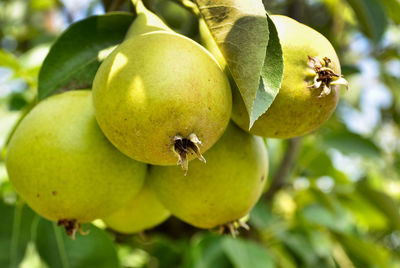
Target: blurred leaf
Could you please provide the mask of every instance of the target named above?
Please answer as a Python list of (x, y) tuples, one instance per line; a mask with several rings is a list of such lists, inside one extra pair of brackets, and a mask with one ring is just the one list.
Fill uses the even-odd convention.
[(367, 228), (370, 230), (381, 230), (387, 227), (388, 220), (382, 212), (372, 204), (364, 197), (357, 191), (352, 191), (348, 193), (342, 193), (340, 196), (340, 200), (343, 205), (344, 206), (351, 211), (356, 221), (358, 226), (362, 228)]
[[(119, 259), (122, 267), (143, 267), (147, 264), (148, 264), (151, 256), (148, 252), (144, 250), (133, 245), (128, 245), (121, 243), (116, 244)], [(116, 240), (118, 240), (117, 237)]]
[(350, 233), (352, 230), (352, 226), (347, 220), (340, 212), (336, 214), (319, 204), (314, 204), (316, 205), (311, 205), (304, 208), (299, 214), (310, 223), (322, 226), (334, 231), (346, 233)]
[(305, 267), (309, 267), (311, 264), (316, 262), (317, 257), (308, 238), (304, 232), (292, 231), (291, 232), (287, 232), (282, 236), (281, 237), (282, 242), (293, 252), (293, 255), (295, 255), (301, 259), (305, 264), (304, 268)]
[(298, 266), (296, 263), (295, 256), (289, 251), (281, 244), (275, 243), (271, 244), (268, 240), (264, 243), (268, 244), (268, 249), (274, 257), (275, 262), (276, 260), (276, 264), (278, 267), (291, 268), (297, 268)]
[(183, 240), (173, 240), (165, 236), (156, 236), (158, 237), (153, 237), (152, 244), (150, 252), (153, 257), (157, 258), (159, 264), (158, 268), (165, 268), (176, 267), (180, 265), (182, 261), (182, 255), (184, 255), (185, 250), (187, 250), (189, 246), (187, 241), (182, 239)]
[(362, 29), (367, 36), (376, 42), (380, 41), (386, 29), (387, 25), (387, 20), (385, 10), (383, 6), (381, 1), (377, 0), (346, 0), (350, 5), (354, 11), (354, 13), (358, 19), (359, 24), (360, 24)]
[(347, 77), (351, 75), (360, 73), (360, 68), (355, 65), (344, 64), (342, 65), (341, 66), (341, 72), (344, 77)]
[[(324, 231), (323, 228), (321, 232), (306, 226), (298, 226), (293, 230), (285, 233), (282, 237), (282, 242), (286, 245), (291, 256), (292, 257), (297, 259), (295, 267), (320, 268), (332, 268), (336, 267), (331, 254), (332, 250), (332, 246), (329, 233)], [(282, 267), (288, 267), (293, 266), (289, 264), (289, 266), (279, 266)], [(277, 259), (277, 262), (282, 261)]]
[(36, 246), (40, 256), (50, 267), (69, 268), (117, 268), (119, 267), (117, 254), (113, 242), (108, 234), (104, 231), (90, 224), (90, 233), (87, 235), (83, 235), (77, 234), (76, 239), (74, 240), (67, 236), (62, 228), (57, 226), (56, 223), (48, 221), (42, 218), (39, 222), (37, 228), (36, 241)]
[(385, 215), (395, 229), (400, 230), (400, 220), (399, 205), (388, 195), (384, 193), (371, 188), (365, 179), (357, 184), (357, 189), (365, 198), (367, 200)]
[(57, 2), (56, 0), (31, 0), (30, 3), (30, 8), (36, 10), (42, 10), (51, 8), (55, 6)]
[(276, 219), (271, 209), (268, 205), (264, 200), (260, 199), (258, 203), (253, 207), (250, 213), (250, 217), (249, 220), (250, 224), (260, 230), (268, 228), (273, 223), (271, 222), (276, 221)]
[[(310, 241), (317, 255), (321, 257), (322, 258), (330, 259), (331, 258), (332, 250), (332, 243), (330, 237), (330, 233), (325, 231), (326, 230), (320, 231), (313, 229), (309, 229), (308, 232)], [(336, 267), (333, 264), (332, 267)]]
[(300, 166), (308, 171), (307, 175), (316, 177), (321, 176), (327, 175), (327, 171), (334, 168), (330, 157), (326, 151), (320, 151), (318, 147), (315, 146), (315, 143), (314, 143), (307, 146), (303, 146), (303, 148), (299, 157), (298, 164)]
[(20, 65), (16, 57), (11, 53), (0, 49), (0, 66), (3, 66), (8, 67), (14, 70), (18, 70), (20, 67)]
[(353, 133), (347, 132), (337, 132), (335, 133), (328, 134), (324, 136), (323, 145), (324, 143), (325, 148), (334, 148), (340, 151), (345, 154), (350, 155), (357, 154), (364, 157), (382, 157), (379, 149), (371, 140), (364, 138), (359, 135)]
[(52, 45), (47, 43), (45, 44), (38, 45), (27, 51), (19, 57), (19, 61), (22, 66), (27, 70), (27, 69), (31, 70), (33, 68), (36, 73), (36, 69), (41, 66), (49, 51), (51, 46)]
[(222, 237), (214, 234), (203, 234), (197, 242), (192, 247), (195, 253), (192, 260), (194, 262), (193, 267), (197, 268), (218, 267), (222, 267), (231, 268), (233, 267), (226, 255), (224, 253), (222, 246)]
[[(232, 76), (243, 98), (247, 110), (252, 118), (254, 103), (258, 91), (265, 58), (267, 52), (268, 38), (269, 34), (268, 23), (265, 9), (261, 0), (244, 1), (238, 0), (195, 0), (200, 12), (220, 50), (225, 58)], [(262, 114), (269, 105), (262, 110)], [(276, 50), (271, 50), (272, 55)], [(261, 113), (258, 109), (256, 113)]]
[(336, 233), (335, 235), (337, 239), (342, 245), (346, 251), (352, 261), (356, 267), (370, 267), (389, 268), (388, 263), (390, 257), (389, 252), (380, 246), (376, 243), (362, 239), (361, 237), (339, 234)]
[(222, 242), (223, 250), (234, 265), (235, 268), (269, 268), (276, 267), (272, 259), (267, 252), (263, 247), (256, 243), (251, 241), (245, 240), (239, 238), (225, 237)]
[[(3, 182), (4, 178), (0, 178), (0, 200), (4, 200), (5, 203), (15, 205), (17, 201), (18, 196), (17, 195), (14, 188), (6, 176), (5, 181), (4, 180)], [(3, 163), (0, 162), (0, 169)]]
[(31, 209), (22, 202), (17, 202), (16, 206), (6, 205), (0, 197), (0, 213), (1, 217), (0, 224), (0, 267), (17, 268), (23, 259), (28, 243), (31, 239), (31, 229), (32, 223), (36, 215)]
[(396, 24), (400, 24), (400, 2), (397, 0), (381, 0), (386, 9), (386, 10), (391, 18)]
[(227, 257), (224, 253), (222, 246), (222, 238), (224, 237), (209, 233), (201, 233), (203, 234), (198, 234), (198, 236), (194, 238), (188, 250), (188, 253), (185, 265), (182, 267), (189, 268), (207, 268), (211, 267), (226, 268), (232, 268), (232, 265)]
[(90, 88), (96, 72), (100, 64), (98, 53), (102, 50), (117, 44), (122, 41), (128, 28), (133, 20), (133, 16), (128, 13), (116, 12), (98, 16), (93, 16), (75, 23), (70, 26), (56, 41), (51, 48), (44, 62), (39, 74), (38, 98), (41, 100), (57, 92), (72, 89)]
[(268, 15), (269, 38), (264, 64), (261, 72), (261, 76), (259, 85), (256, 97), (254, 103), (252, 111), (250, 115), (250, 128), (256, 120), (268, 109), (274, 100), (280, 89), (283, 77), (283, 66), (284, 68), (282, 49), (279, 39), (277, 30), (272, 20)]
[(316, 178), (324, 176), (329, 176), (334, 179), (336, 184), (346, 185), (351, 183), (347, 177), (345, 173), (336, 169), (333, 164), (332, 160), (327, 150), (320, 150), (322, 149), (319, 144), (315, 144), (315, 140), (303, 142), (303, 146), (297, 164), (300, 169), (303, 176), (313, 177)]
[(8, 106), (10, 111), (17, 111), (22, 109), (29, 104), (24, 94), (22, 93), (13, 93), (12, 95), (11, 93), (9, 104)]

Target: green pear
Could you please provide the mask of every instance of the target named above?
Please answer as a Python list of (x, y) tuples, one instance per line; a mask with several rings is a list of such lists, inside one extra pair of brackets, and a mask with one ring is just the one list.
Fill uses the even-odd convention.
[(201, 228), (212, 228), (227, 225), (240, 219), (245, 216), (257, 201), (262, 193), (268, 172), (268, 157), (266, 148), (262, 138), (251, 135), (231, 123), (222, 137), (205, 155), (208, 161), (206, 165), (197, 161), (192, 163), (189, 172), (185, 178), (177, 167), (150, 166), (148, 177), (151, 185), (164, 205), (173, 215), (194, 226)]
[(132, 196), (138, 193), (143, 185), (147, 167), (142, 163), (132, 160), (121, 153), (110, 144), (99, 128), (94, 115), (91, 92), (87, 90), (78, 90), (53, 96), (39, 103), (23, 120), (12, 137), (6, 156), (6, 165), (10, 181), (24, 201), (39, 214), (64, 226), (71, 235), (80, 223), (87, 222), (109, 215), (128, 203)]
[(205, 46), (209, 52), (213, 55), (221, 67), (221, 68), (230, 78), (230, 73), (228, 69), (227, 63), (224, 57), (210, 31), (204, 19), (203, 18), (199, 18), (199, 26), (200, 38), (201, 44)]
[(209, 149), (222, 135), (229, 121), (231, 113), (232, 99), (229, 81), (212, 55), (195, 41), (178, 34), (166, 31), (153, 31), (129, 37), (111, 53), (101, 65), (95, 76), (93, 87), (93, 96), (96, 118), (100, 127), (109, 140), (122, 152), (133, 159), (143, 162), (158, 165), (173, 165), (179, 162), (186, 171), (188, 162), (196, 157), (204, 161), (201, 154)]
[[(347, 84), (340, 74), (340, 63), (333, 47), (325, 37), (313, 29), (286, 16), (270, 16), (276, 26), (282, 47), (284, 62), (284, 75), (280, 91), (269, 109), (254, 124), (250, 130), (251, 134), (272, 138), (290, 138), (303, 135), (312, 131), (324, 123), (334, 111), (339, 99), (339, 84)], [(233, 101), (232, 120), (243, 129), (248, 131), (249, 125), (249, 117), (238, 89), (233, 86)]]
[(170, 212), (166, 209), (158, 199), (157, 195), (154, 192), (146, 183), (141, 191), (130, 200), (129, 204), (120, 209), (116, 212), (102, 219), (108, 227), (118, 232), (128, 234), (140, 232), (153, 227), (163, 222), (170, 216)]

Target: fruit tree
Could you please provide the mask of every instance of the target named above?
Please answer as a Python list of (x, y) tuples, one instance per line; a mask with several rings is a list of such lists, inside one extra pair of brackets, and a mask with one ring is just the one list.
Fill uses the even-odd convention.
[(400, 268), (400, 2), (396, 0), (86, 0), (1, 0), (0, 7), (0, 268), (295, 268)]

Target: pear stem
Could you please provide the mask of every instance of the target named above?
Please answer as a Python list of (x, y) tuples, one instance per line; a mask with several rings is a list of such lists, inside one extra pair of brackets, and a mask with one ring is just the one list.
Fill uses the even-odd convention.
[(179, 4), (184, 8), (191, 12), (198, 17), (201, 17), (200, 11), (197, 5), (193, 2), (189, 0), (174, 0), (175, 2)]
[(134, 5), (135, 9), (135, 10), (137, 14), (144, 13), (148, 10), (147, 9), (143, 3), (143, 1), (141, 0), (131, 0), (131, 3)]

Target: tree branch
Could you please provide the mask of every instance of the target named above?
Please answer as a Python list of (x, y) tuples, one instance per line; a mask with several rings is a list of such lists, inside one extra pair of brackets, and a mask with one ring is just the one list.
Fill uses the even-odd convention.
[(103, 5), (106, 12), (108, 12), (117, 11), (124, 2), (124, 0), (102, 0)]
[(294, 168), (296, 163), (297, 158), (301, 147), (301, 137), (290, 139), (288, 141), (288, 146), (284, 156), (280, 165), (272, 180), (271, 184), (269, 188), (264, 197), (264, 199), (268, 202), (272, 200), (275, 194), (287, 184), (287, 180), (290, 174)]

